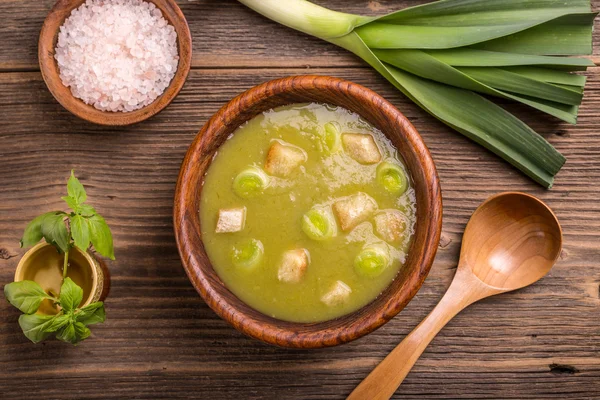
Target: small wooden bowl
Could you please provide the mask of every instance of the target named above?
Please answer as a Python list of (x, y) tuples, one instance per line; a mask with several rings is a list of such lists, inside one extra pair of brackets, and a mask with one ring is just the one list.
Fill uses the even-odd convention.
[(48, 15), (44, 23), (40, 34), (38, 46), (38, 54), (41, 73), (48, 88), (57, 101), (65, 108), (80, 118), (96, 124), (111, 126), (124, 126), (140, 122), (149, 118), (163, 110), (177, 95), (185, 83), (191, 67), (192, 47), (191, 34), (185, 17), (174, 0), (146, 0), (155, 4), (162, 12), (164, 18), (174, 27), (177, 34), (177, 38), (179, 57), (178, 69), (169, 86), (154, 102), (140, 109), (129, 112), (109, 112), (101, 111), (73, 96), (70, 89), (62, 84), (59, 74), (59, 67), (54, 57), (59, 30), (66, 18), (70, 16), (71, 12), (85, 2), (85, 0), (58, 0)]
[[(297, 76), (267, 82), (251, 89), (230, 101), (206, 123), (189, 148), (182, 165), (176, 190), (174, 206), (174, 226), (177, 244), (184, 267), (194, 287), (210, 307), (220, 316), (245, 334), (268, 343), (284, 347), (313, 348), (332, 346), (351, 341), (371, 332), (388, 321), (406, 306), (420, 288), (428, 273), (436, 253), (441, 232), (442, 206), (440, 187), (436, 170), (429, 152), (413, 125), (391, 104), (369, 89), (348, 81), (325, 76)], [(240, 125), (261, 113), (278, 106), (308, 102), (325, 103), (340, 106), (357, 113), (383, 132), (394, 144), (406, 163), (415, 187), (417, 203), (417, 219), (414, 237), (405, 266), (387, 289), (375, 300), (359, 310), (336, 319), (317, 323), (295, 323), (278, 320), (263, 314), (248, 306), (227, 289), (213, 269), (204, 248), (201, 234), (199, 212), (203, 178), (217, 149)]]

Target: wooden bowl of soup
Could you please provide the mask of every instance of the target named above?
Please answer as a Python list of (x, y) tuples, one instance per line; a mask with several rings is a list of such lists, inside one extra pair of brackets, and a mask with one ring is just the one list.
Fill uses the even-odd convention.
[(441, 232), (442, 204), (439, 181), (433, 160), (416, 129), (398, 109), (373, 91), (352, 82), (326, 76), (296, 76), (263, 83), (234, 98), (210, 119), (195, 138), (183, 161), (175, 194), (174, 223), (177, 244), (184, 267), (194, 287), (209, 306), (222, 318), (247, 335), (273, 345), (298, 348), (316, 348), (343, 344), (372, 332), (401, 311), (417, 292), (428, 274), (436, 253)]

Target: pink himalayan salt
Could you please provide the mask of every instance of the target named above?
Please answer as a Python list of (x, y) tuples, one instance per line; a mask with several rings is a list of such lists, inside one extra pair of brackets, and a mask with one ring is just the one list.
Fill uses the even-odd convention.
[(60, 28), (55, 54), (63, 84), (71, 89), (74, 96), (102, 111), (125, 112), (136, 110), (150, 104), (166, 90), (175, 74), (178, 64), (177, 35), (173, 26), (165, 20), (160, 10), (153, 3), (140, 0), (89, 0), (73, 11)]

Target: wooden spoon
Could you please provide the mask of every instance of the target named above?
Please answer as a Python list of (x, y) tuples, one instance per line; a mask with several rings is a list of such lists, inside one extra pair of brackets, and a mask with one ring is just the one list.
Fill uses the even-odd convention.
[(562, 230), (554, 213), (541, 200), (523, 193), (509, 192), (496, 195), (484, 202), (473, 214), (465, 230), (459, 264), (454, 278), (447, 292), (434, 309), (367, 377), (350, 395), (347, 399), (390, 399), (434, 336), (460, 311), (476, 301), (493, 295), (518, 289), (532, 284), (548, 273), (560, 254), (562, 245)]

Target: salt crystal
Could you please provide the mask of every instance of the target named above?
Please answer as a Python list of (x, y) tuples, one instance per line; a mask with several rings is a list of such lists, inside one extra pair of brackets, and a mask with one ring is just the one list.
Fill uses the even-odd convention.
[(176, 32), (153, 3), (142, 0), (87, 0), (80, 7), (74, 10), (61, 27), (55, 51), (55, 57), (59, 66), (61, 80), (65, 86), (70, 87), (73, 95), (101, 110), (129, 112), (143, 107), (151, 103), (165, 91), (175, 74), (179, 61)]

